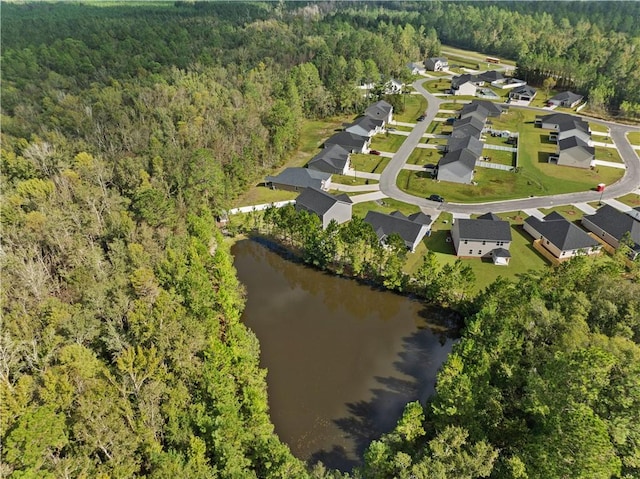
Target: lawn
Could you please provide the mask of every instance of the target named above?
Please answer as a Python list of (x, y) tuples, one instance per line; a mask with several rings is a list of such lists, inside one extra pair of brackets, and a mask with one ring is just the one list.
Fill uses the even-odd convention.
[(390, 213), (394, 211), (399, 211), (408, 216), (413, 213), (420, 211), (419, 207), (389, 198), (384, 198), (386, 199), (353, 204), (352, 214), (357, 216), (364, 217), (368, 211), (376, 211), (384, 213)]
[(352, 168), (358, 171), (370, 173), (381, 173), (391, 159), (389, 158), (373, 155), (357, 154), (353, 154), (350, 156)]
[(640, 132), (636, 131), (637, 132), (631, 132), (627, 133), (627, 138), (630, 143), (634, 145), (640, 145)]
[(515, 160), (515, 153), (513, 152), (499, 150), (489, 149), (484, 148), (482, 154), (486, 158), (490, 158), (490, 162), (510, 166), (514, 166)]
[(441, 156), (438, 150), (421, 148), (415, 148), (408, 158), (407, 163), (416, 165), (437, 164)]
[(552, 212), (556, 212), (560, 214), (568, 220), (575, 222), (583, 217), (585, 213), (581, 209), (576, 208), (572, 205), (565, 205), (551, 208), (539, 208), (539, 211), (546, 215), (550, 214)]
[[(600, 132), (609, 133), (609, 128), (606, 126), (599, 123), (591, 122), (589, 122), (589, 127), (591, 131), (595, 131)], [(596, 136), (597, 139), (601, 136)]]
[(379, 134), (373, 137), (371, 142), (370, 149), (387, 152), (395, 153), (406, 139), (407, 137), (400, 135), (395, 135), (387, 133), (382, 133), (384, 134)]
[[(595, 158), (598, 160), (614, 162), (619, 163), (624, 163), (618, 152), (616, 148), (610, 148), (606, 147), (596, 146), (595, 149)], [(597, 142), (597, 136), (596, 139)]]
[(640, 195), (633, 193), (631, 193), (618, 198), (617, 199), (617, 200), (625, 204), (634, 208), (640, 206)]
[(402, 113), (394, 113), (393, 118), (396, 121), (412, 123), (416, 121), (416, 118), (423, 114), (427, 107), (427, 100), (421, 95), (417, 95), (403, 94), (404, 110)]
[[(413, 129), (413, 127), (406, 126), (400, 125), (392, 125), (387, 128), (388, 133), (393, 133), (393, 130), (405, 132), (411, 132)], [(411, 122), (412, 124), (415, 120), (415, 119)]]
[(440, 105), (440, 110), (461, 110), (464, 106), (464, 104), (458, 103), (443, 103), (441, 104)]
[(430, 93), (446, 93), (451, 87), (451, 81), (447, 79), (437, 79), (439, 80), (430, 81), (423, 83), (423, 87)]
[[(480, 53), (475, 51), (471, 51), (458, 48), (446, 45), (442, 45), (443, 55), (449, 58), (456, 57), (456, 54), (465, 57), (477, 58), (477, 62), (484, 63), (487, 56), (495, 56), (495, 55)], [(501, 63), (504, 64), (515, 65), (515, 61), (500, 58)], [(450, 57), (447, 53), (443, 53), (448, 52), (453, 55)], [(497, 67), (494, 64), (493, 67)]]
[(288, 200), (294, 199), (298, 196), (300, 192), (295, 192), (284, 190), (267, 188), (261, 184), (251, 188), (240, 198), (234, 203), (234, 207), (248, 206)]
[(349, 175), (339, 175), (333, 174), (331, 180), (332, 183), (354, 186), (359, 186), (369, 184), (374, 184), (378, 183), (377, 181), (364, 178), (360, 178)]

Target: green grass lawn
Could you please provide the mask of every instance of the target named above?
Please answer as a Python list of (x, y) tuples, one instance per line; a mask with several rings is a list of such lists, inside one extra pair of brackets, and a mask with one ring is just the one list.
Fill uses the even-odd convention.
[[(388, 128), (390, 134), (393, 134), (393, 130), (392, 132), (391, 129), (395, 129), (396, 131), (411, 132), (413, 129), (413, 127), (404, 126), (400, 125), (393, 125)], [(415, 118), (413, 122), (412, 120), (412, 123), (415, 122)]]
[(440, 110), (457, 110), (455, 111), (461, 110), (464, 106), (464, 104), (458, 103), (442, 103), (440, 106)]
[(595, 158), (598, 160), (614, 162), (619, 163), (624, 163), (618, 152), (616, 148), (610, 148), (606, 147), (596, 146), (595, 149)]
[(439, 121), (433, 121), (429, 126), (426, 131), (426, 133), (435, 134), (451, 134), (453, 127), (445, 122)]
[(564, 216), (567, 220), (575, 222), (579, 220), (583, 217), (585, 213), (572, 205), (566, 205), (550, 208), (539, 208), (539, 210), (546, 215), (550, 214), (552, 212), (556, 212)]
[(358, 171), (372, 173), (381, 173), (391, 159), (375, 155), (355, 154), (351, 154), (351, 161), (352, 167)]
[(408, 216), (409, 215), (420, 211), (419, 207), (389, 198), (381, 200), (358, 203), (354, 204), (352, 211), (353, 215), (364, 217), (368, 211), (376, 211), (389, 214), (394, 211), (399, 211)]
[[(608, 133), (610, 129), (606, 126), (598, 123), (593, 122), (589, 122), (589, 127), (591, 131), (603, 132)], [(600, 136), (596, 136), (597, 139)]]
[(416, 148), (410, 155), (407, 161), (408, 164), (422, 165), (429, 164), (437, 164), (441, 156), (441, 154), (436, 150), (432, 149)]
[(511, 152), (498, 150), (488, 149), (484, 148), (482, 154), (486, 158), (490, 158), (490, 162), (500, 164), (506, 165), (513, 166), (515, 162), (515, 153)]
[(421, 95), (417, 95), (403, 94), (404, 110), (402, 113), (394, 113), (393, 118), (396, 121), (414, 123), (419, 116), (423, 114), (427, 107), (427, 100)]
[(640, 145), (640, 132), (630, 132), (627, 134), (627, 138), (630, 143), (634, 145)]
[(451, 88), (451, 81), (448, 79), (439, 79), (437, 80), (430, 81), (423, 83), (423, 87), (430, 93), (444, 93)]
[(356, 186), (364, 185), (369, 184), (374, 184), (378, 183), (377, 181), (364, 178), (360, 178), (349, 175), (339, 175), (333, 174), (331, 180), (332, 183), (336, 183), (345, 185)]
[(401, 135), (396, 135), (383, 133), (377, 135), (372, 138), (370, 149), (381, 151), (394, 153), (397, 152), (402, 143), (406, 140), (406, 137)]
[(633, 193), (631, 193), (618, 198), (617, 199), (617, 200), (625, 204), (634, 208), (640, 206), (640, 195)]
[(234, 207), (248, 206), (295, 199), (299, 194), (299, 192), (295, 192), (284, 190), (274, 189), (268, 188), (261, 184), (255, 186), (250, 189), (240, 198), (234, 203)]
[[(468, 57), (477, 58), (477, 62), (484, 63), (487, 56), (494, 56), (496, 55), (480, 53), (479, 52), (466, 50), (446, 45), (442, 45), (442, 50), (463, 56)], [(500, 58), (501, 63), (510, 65), (515, 66), (515, 61), (507, 59)], [(494, 68), (497, 65), (491, 65), (490, 69)], [(443, 56), (447, 56), (447, 54), (443, 52)]]

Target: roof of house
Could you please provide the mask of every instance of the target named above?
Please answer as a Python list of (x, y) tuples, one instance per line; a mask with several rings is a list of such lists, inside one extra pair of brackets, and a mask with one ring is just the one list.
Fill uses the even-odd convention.
[(362, 136), (346, 131), (341, 132), (337, 133), (325, 141), (325, 147), (335, 144), (339, 145), (348, 150), (355, 149), (360, 150), (368, 142), (369, 138), (364, 136)]
[(473, 100), (471, 104), (476, 104), (486, 109), (491, 117), (497, 117), (501, 115), (504, 111), (508, 109), (507, 107), (498, 104), (487, 100)]
[(468, 124), (472, 125), (475, 128), (481, 130), (484, 128), (484, 122), (474, 116), (466, 116), (466, 117), (454, 121), (453, 126), (454, 129), (461, 127)]
[(576, 120), (580, 120), (580, 118), (569, 114), (563, 113), (553, 113), (546, 115), (540, 115), (535, 117), (543, 123), (549, 123), (558, 124), (566, 122), (572, 122)]
[(470, 82), (475, 83), (479, 81), (477, 75), (467, 74), (463, 74), (458, 76), (453, 77), (451, 81), (451, 85), (452, 89), (456, 89), (465, 83)]
[(410, 215), (407, 217), (413, 222), (425, 225), (431, 225), (432, 221), (431, 215), (427, 215), (421, 212), (417, 212)]
[(430, 60), (434, 62), (438, 61), (442, 62), (446, 62), (449, 60), (445, 57), (431, 57), (426, 60)]
[[(454, 128), (451, 133), (450, 138), (461, 138), (469, 136), (472, 136), (476, 138), (480, 138), (482, 131), (483, 127), (478, 127), (478, 125), (474, 123), (466, 123), (468, 124), (461, 125)], [(473, 118), (477, 121), (477, 118), (471, 117), (466, 118)]]
[(618, 240), (622, 238), (627, 231), (631, 234), (631, 238), (635, 243), (640, 245), (640, 222), (629, 215), (618, 210), (609, 205), (605, 204), (598, 209), (594, 215), (585, 215), (584, 218), (588, 220)]
[(507, 250), (503, 248), (497, 248), (493, 250), (493, 256), (497, 258), (510, 258), (511, 256), (510, 252)]
[(504, 77), (502, 73), (496, 70), (490, 70), (492, 71), (488, 71), (478, 74), (478, 78), (486, 82), (491, 82), (504, 79)]
[(484, 147), (484, 143), (474, 136), (468, 135), (469, 136), (455, 137), (450, 137), (447, 144), (447, 151), (451, 152), (459, 150), (466, 148), (473, 152), (478, 158), (482, 153)]
[(314, 170), (330, 172), (336, 171), (343, 171), (349, 159), (349, 152), (341, 146), (337, 144), (332, 144), (323, 149), (308, 162), (308, 167)]
[(463, 177), (474, 170), (477, 158), (477, 155), (468, 149), (464, 148), (463, 149), (450, 152), (443, 156), (438, 163), (438, 169), (446, 168), (450, 172), (460, 177)]
[(298, 196), (296, 199), (296, 207), (301, 207), (306, 210), (315, 213), (319, 216), (323, 215), (337, 203), (351, 204), (351, 201), (347, 195), (334, 196), (319, 189), (314, 187), (310, 187), (304, 189)]
[(501, 220), (487, 219), (457, 219), (455, 224), (458, 230), (460, 239), (463, 240), (512, 241), (512, 237), (509, 222)]
[(523, 95), (533, 96), (536, 92), (536, 89), (532, 87), (529, 85), (522, 85), (524, 86), (517, 87), (512, 90), (509, 94), (511, 96), (512, 94)]
[(551, 100), (566, 102), (572, 103), (571, 104), (575, 102), (583, 99), (583, 96), (581, 95), (576, 94), (570, 91), (565, 91), (557, 94), (550, 99)]
[(387, 102), (383, 100), (381, 100), (369, 106), (365, 111), (365, 115), (373, 118), (380, 119), (386, 119), (392, 111), (393, 109), (392, 105)]
[(386, 214), (374, 211), (369, 211), (363, 220), (368, 223), (373, 227), (378, 239), (383, 239), (396, 232), (404, 240), (408, 247), (411, 247), (418, 238), (422, 231), (423, 223), (413, 221), (399, 212), (394, 212), (391, 214)]
[(321, 188), (323, 182), (331, 178), (332, 174), (328, 173), (309, 169), (306, 168), (293, 167), (284, 169), (278, 176), (267, 176), (264, 182), (269, 183), (273, 182), (298, 187), (314, 187)]
[(575, 148), (579, 148), (584, 150), (586, 154), (590, 154), (592, 157), (595, 153), (595, 147), (590, 146), (582, 139), (578, 136), (571, 136), (561, 139), (558, 143), (559, 147), (559, 151), (561, 152)]
[(557, 213), (554, 215), (548, 215), (541, 220), (533, 216), (529, 217), (524, 221), (539, 233), (552, 244), (562, 251), (575, 250), (597, 246), (599, 243), (580, 228)]
[(366, 116), (361, 116), (357, 118), (354, 122), (348, 125), (345, 129), (354, 126), (358, 126), (368, 131), (375, 130), (375, 129), (383, 126), (384, 120), (371, 117), (364, 115)]
[(477, 219), (483, 219), (497, 221), (502, 221), (502, 218), (490, 212), (489, 212), (487, 213), (486, 213), (477, 217)]

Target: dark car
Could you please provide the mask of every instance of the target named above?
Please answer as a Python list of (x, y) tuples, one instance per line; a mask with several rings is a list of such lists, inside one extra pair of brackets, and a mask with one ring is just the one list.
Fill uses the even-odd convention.
[(421, 115), (417, 118), (417, 122), (418, 120), (419, 122), (425, 120), (425, 115)]
[(433, 194), (428, 197), (429, 200), (437, 202), (444, 202), (445, 200), (442, 196), (435, 194)]
[(374, 155), (380, 155), (381, 153), (380, 151), (376, 150), (371, 150), (370, 149), (369, 154)]

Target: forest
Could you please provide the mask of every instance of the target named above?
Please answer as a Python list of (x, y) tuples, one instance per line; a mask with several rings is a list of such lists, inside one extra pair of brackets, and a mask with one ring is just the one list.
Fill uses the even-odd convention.
[[(1, 253), (0, 420), (2, 477), (297, 478), (377, 477), (460, 478), (638, 477), (640, 473), (640, 290), (616, 259), (597, 267), (579, 260), (557, 269), (531, 273), (516, 283), (500, 281), (472, 299), (464, 295), (464, 336), (439, 375), (436, 395), (426, 404), (409, 404), (395, 430), (369, 445), (361, 467), (353, 471), (329, 471), (321, 464), (304, 464), (273, 434), (257, 338), (240, 321), (244, 298), (229, 252), (214, 219), (244, 191), (286, 161), (298, 145), (302, 121), (358, 114), (364, 106), (357, 84), (391, 76), (407, 79), (406, 63), (439, 53), (442, 42), (514, 58), (527, 76), (560, 75), (590, 97), (591, 108), (631, 117), (640, 113), (640, 53), (637, 20), (640, 6), (633, 2), (560, 4), (435, 2), (427, 3), (225, 3), (180, 1), (168, 3), (3, 3), (1, 31)], [(290, 243), (308, 249), (307, 261), (323, 267), (341, 254), (351, 270), (374, 271), (376, 263), (358, 264), (358, 249), (375, 254), (364, 230), (344, 231), (354, 250), (337, 250), (316, 230), (304, 238), (285, 209), (267, 226)], [(425, 296), (434, 302), (453, 303), (433, 277), (434, 265), (426, 264), (421, 278)], [(387, 274), (387, 287), (404, 287), (402, 276)], [(604, 10), (612, 23), (601, 23)]]

